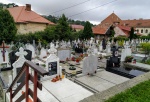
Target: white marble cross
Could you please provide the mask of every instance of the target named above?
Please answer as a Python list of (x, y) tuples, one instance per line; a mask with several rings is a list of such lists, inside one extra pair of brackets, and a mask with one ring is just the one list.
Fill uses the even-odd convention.
[(21, 46), (19, 49), (19, 52), (16, 52), (15, 55), (18, 56), (20, 57), (18, 58), (24, 58), (25, 55), (27, 55), (27, 52), (25, 51), (24, 50)]
[(57, 50), (55, 49), (54, 45), (51, 45), (51, 48), (47, 51), (51, 54), (56, 54)]
[(59, 46), (59, 44), (58, 46), (59, 42), (57, 40), (55, 48), (57, 49)]

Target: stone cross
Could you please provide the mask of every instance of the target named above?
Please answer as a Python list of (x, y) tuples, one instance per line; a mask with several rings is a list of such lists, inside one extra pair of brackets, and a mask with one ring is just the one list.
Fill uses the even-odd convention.
[(19, 49), (19, 52), (14, 53), (17, 54), (15, 55), (20, 57), (18, 58), (24, 58), (25, 55), (27, 55), (27, 52), (25, 51), (24, 50), (21, 46)]
[(3, 48), (2, 53), (4, 63), (5, 61), (5, 48), (9, 48), (9, 46), (5, 46), (5, 41), (3, 41), (2, 43), (2, 47), (1, 45), (0, 48)]
[(59, 46), (59, 44), (58, 46), (59, 42), (57, 40), (55, 48), (57, 49)]
[(55, 54), (57, 51), (54, 46), (54, 44), (51, 44), (51, 46), (49, 50), (47, 51), (51, 54)]

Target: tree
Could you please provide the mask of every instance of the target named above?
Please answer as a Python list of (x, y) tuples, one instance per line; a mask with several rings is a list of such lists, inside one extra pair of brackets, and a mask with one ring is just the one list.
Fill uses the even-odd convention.
[(62, 17), (60, 17), (60, 18), (57, 25), (56, 26), (56, 31), (55, 29), (56, 34), (60, 35), (59, 36), (59, 40), (68, 40), (69, 38), (70, 33), (71, 34), (70, 28), (68, 22), (67, 24), (67, 19), (63, 13)]
[(86, 21), (83, 32), (80, 37), (82, 39), (91, 39), (89, 38), (94, 37), (94, 34), (93, 34), (91, 25), (89, 21)]
[(43, 35), (42, 33), (42, 38), (47, 41), (51, 41), (50, 42), (53, 40), (57, 40), (59, 36), (60, 35), (57, 35), (55, 31), (56, 31), (56, 27), (54, 26), (48, 26), (44, 31)]
[(15, 36), (17, 32), (17, 27), (16, 29), (15, 23), (12, 16), (10, 14), (8, 10), (6, 10), (0, 9), (0, 44), (4, 39), (6, 43), (9, 43), (15, 39)]
[(134, 38), (134, 29), (135, 28), (131, 27), (130, 36), (129, 35), (130, 41)]

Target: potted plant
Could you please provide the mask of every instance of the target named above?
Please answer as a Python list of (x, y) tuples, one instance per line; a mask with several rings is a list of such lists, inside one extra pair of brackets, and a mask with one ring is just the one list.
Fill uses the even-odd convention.
[(126, 64), (128, 62), (132, 62), (133, 56), (126, 56), (125, 60)]

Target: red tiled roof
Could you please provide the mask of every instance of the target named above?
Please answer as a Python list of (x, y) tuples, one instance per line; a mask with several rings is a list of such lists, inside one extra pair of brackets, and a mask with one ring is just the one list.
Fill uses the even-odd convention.
[(99, 25), (92, 28), (94, 34), (100, 34), (104, 35), (108, 29), (107, 27), (102, 27)]
[(101, 24), (106, 24), (107, 22), (110, 26), (111, 25), (115, 22), (117, 22), (121, 23), (123, 21), (114, 13), (113, 13), (110, 15), (101, 22)]
[(113, 13), (110, 15), (101, 22), (98, 26), (94, 27), (93, 28), (93, 33), (96, 34), (105, 34), (110, 26), (114, 25), (114, 23), (121, 23), (122, 22), (120, 18), (114, 13)]
[(43, 23), (54, 25), (54, 24), (55, 23), (51, 22), (38, 14), (31, 10), (32, 11), (27, 11), (26, 8), (26, 6), (21, 6), (17, 7), (9, 8), (7, 9), (13, 17), (15, 22), (18, 23), (26, 23), (30, 22)]
[(84, 26), (80, 25), (71, 24), (70, 26), (74, 29), (79, 29), (83, 30), (84, 28)]
[[(100, 27), (94, 27), (93, 29), (93, 33), (96, 34), (102, 34), (106, 33), (107, 29), (108, 28), (110, 28), (108, 27), (112, 25), (116, 26), (119, 25), (118, 27), (123, 30), (126, 34), (130, 31), (131, 28), (129, 27), (137, 27), (135, 28), (142, 27), (150, 27), (150, 19), (143, 19), (135, 20), (137, 19), (131, 20), (122, 20), (114, 13), (113, 13), (106, 18), (98, 25)], [(119, 24), (114, 24), (117, 23)]]
[(135, 20), (122, 20), (122, 25), (126, 25), (132, 27), (150, 27), (150, 19), (137, 19), (139, 20), (133, 19)]
[(123, 30), (130, 31), (131, 31), (131, 27), (118, 25), (119, 28)]

